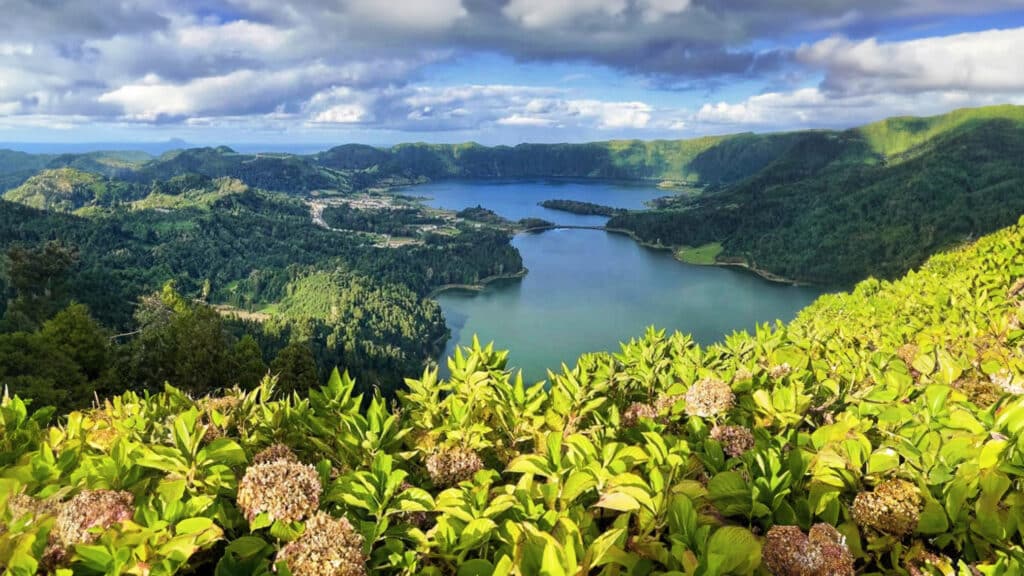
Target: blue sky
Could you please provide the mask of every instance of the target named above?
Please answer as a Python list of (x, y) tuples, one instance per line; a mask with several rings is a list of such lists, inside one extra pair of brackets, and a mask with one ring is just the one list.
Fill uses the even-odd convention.
[(0, 142), (131, 142), (180, 138), (196, 144), (255, 143), (273, 147), (361, 142), (384, 145), (405, 141), (511, 143), (645, 138), (687, 138), (717, 133), (853, 126), (893, 115), (940, 113), (957, 107), (1024, 102), (1024, 0), (827, 0), (389, 0), (67, 0), (60, 2), (8, 0), (0, 30)]

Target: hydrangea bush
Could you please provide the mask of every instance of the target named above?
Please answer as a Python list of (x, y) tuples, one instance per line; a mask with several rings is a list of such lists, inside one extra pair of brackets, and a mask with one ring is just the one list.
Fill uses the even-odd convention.
[(367, 574), (426, 575), (825, 575), (874, 574), (994, 576), (1024, 574), (1024, 280), (1024, 223), (938, 257), (896, 283), (867, 280), (849, 294), (824, 296), (788, 325), (764, 326), (703, 349), (685, 335), (651, 331), (613, 353), (586, 355), (544, 383), (528, 384), (506, 367), (507, 353), (480, 344), (455, 352), (448, 381), (432, 369), (411, 381), (396, 404), (353, 396), (354, 382), (339, 373), (307, 397), (277, 394), (271, 377), (253, 391), (228, 390), (213, 398), (191, 399), (169, 385), (161, 395), (119, 395), (92, 409), (59, 416), (5, 393), (0, 410), (0, 562), (7, 574), (173, 574), (343, 576)]

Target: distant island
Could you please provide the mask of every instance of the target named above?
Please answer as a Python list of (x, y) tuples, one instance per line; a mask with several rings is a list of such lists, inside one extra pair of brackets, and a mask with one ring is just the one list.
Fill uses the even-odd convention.
[(627, 213), (629, 210), (589, 202), (563, 199), (552, 199), (540, 202), (539, 205), (545, 208), (578, 214), (579, 215), (594, 215), (611, 217)]

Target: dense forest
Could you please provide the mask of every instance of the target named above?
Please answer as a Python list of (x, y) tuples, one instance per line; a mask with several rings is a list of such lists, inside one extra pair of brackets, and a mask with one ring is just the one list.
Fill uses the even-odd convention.
[[(875, 126), (845, 133), (809, 132), (765, 169), (734, 184), (707, 190), (697, 198), (681, 197), (668, 209), (629, 213), (612, 218), (608, 227), (630, 230), (647, 242), (675, 246), (698, 246), (715, 242), (723, 246), (719, 261), (740, 261), (787, 278), (841, 286), (872, 275), (891, 279), (918, 265), (935, 252), (1013, 223), (1024, 210), (1024, 118), (1018, 108), (1009, 109), (1001, 116), (983, 108), (976, 119), (935, 129), (936, 120), (915, 125), (927, 138), (879, 136), (883, 129)], [(872, 139), (903, 144), (882, 146), (895, 154), (880, 161), (861, 161), (872, 151)]]
[[(471, 284), (489, 276), (518, 271), (523, 266), (505, 231), (466, 225), (449, 235), (427, 234), (421, 243), (398, 248), (379, 248), (368, 238), (325, 230), (312, 224), (308, 206), (298, 199), (253, 189), (238, 180), (185, 174), (141, 187), (95, 174), (83, 181), (76, 170), (61, 169), (36, 175), (7, 194), (29, 205), (0, 200), (0, 247), (6, 252), (0, 271), (0, 350), (0, 379), (24, 396), (68, 409), (88, 404), (98, 395), (134, 389), (157, 390), (168, 380), (195, 394), (235, 385), (251, 388), (269, 369), (305, 375), (281, 377), (295, 389), (305, 389), (339, 366), (360, 377), (362, 385), (381, 387), (388, 395), (442, 351), (447, 331), (436, 303), (425, 299), (434, 288), (447, 284)], [(133, 190), (122, 202), (108, 204), (92, 201), (117, 185)], [(387, 212), (381, 217), (394, 216), (393, 226), (403, 225), (402, 212)], [(83, 348), (96, 348), (95, 356), (81, 358)]]
[(626, 210), (589, 202), (563, 199), (553, 199), (540, 202), (539, 205), (545, 208), (573, 213), (583, 215), (594, 215), (605, 216), (609, 217), (629, 212)]
[[(930, 261), (898, 282), (866, 280), (849, 293), (824, 296), (792, 322), (731, 335), (704, 349), (687, 336), (652, 330), (613, 353), (588, 354), (542, 383), (528, 385), (506, 363), (507, 353), (476, 344), (448, 359), (451, 377), (442, 381), (433, 367), (410, 381), (392, 408), (379, 395), (359, 396), (352, 378), (334, 371), (324, 386), (300, 391), (284, 377), (195, 397), (169, 385), (151, 394), (128, 392), (54, 422), (54, 411), (6, 394), (0, 405), (0, 562), (14, 574), (142, 574), (207, 573), (221, 575), (505, 575), (631, 574), (829, 576), (876, 574), (1012, 576), (1024, 572), (1024, 329), (1024, 218), (1018, 224)], [(342, 276), (315, 274), (300, 279), (289, 315), (344, 314), (345, 300), (300, 297), (349, 280)], [(167, 289), (138, 308), (143, 330), (170, 330), (176, 315), (205, 313)], [(42, 337), (79, 332), (88, 321), (81, 308), (70, 308), (42, 326)], [(87, 338), (75, 337), (64, 353), (86, 366), (97, 360)], [(278, 363), (299, 375), (309, 359), (298, 351)]]

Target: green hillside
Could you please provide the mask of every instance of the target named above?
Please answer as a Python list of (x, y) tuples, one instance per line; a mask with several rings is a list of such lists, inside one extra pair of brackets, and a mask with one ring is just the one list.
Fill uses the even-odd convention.
[(996, 119), (1012, 120), (1019, 123), (1024, 122), (1024, 106), (1003, 105), (979, 108), (959, 109), (946, 114), (930, 117), (895, 117), (867, 125), (856, 130), (869, 144), (872, 150), (885, 156), (897, 156), (948, 132)]
[[(629, 214), (614, 218), (608, 226), (630, 230), (646, 241), (675, 246), (698, 246), (718, 241), (724, 246), (719, 261), (741, 261), (784, 277), (826, 284), (846, 284), (872, 275), (893, 278), (914, 267), (939, 250), (979, 236), (1014, 222), (1024, 211), (1024, 126), (1019, 107), (977, 111), (971, 115), (956, 113), (941, 122), (933, 118), (927, 123), (945, 127), (916, 146), (905, 150), (897, 161), (871, 161), (873, 143), (861, 138), (860, 131), (805, 133), (799, 142), (757, 174), (692, 200), (684, 198), (672, 209)], [(891, 136), (902, 134), (891, 127), (903, 121), (883, 125)], [(953, 119), (966, 119), (953, 128)], [(874, 134), (883, 134), (882, 128), (873, 128)]]
[(703, 349), (686, 336), (652, 331), (614, 353), (589, 354), (550, 378), (550, 386), (524, 384), (506, 365), (507, 353), (476, 345), (450, 358), (451, 380), (441, 381), (433, 370), (412, 381), (393, 409), (375, 397), (364, 412), (351, 380), (337, 375), (307, 397), (277, 392), (271, 378), (256, 389), (194, 399), (171, 387), (151, 397), (128, 393), (58, 420), (10, 395), (2, 399), (0, 452), (0, 561), (16, 574), (59, 569), (73, 573), (358, 574), (680, 574), (687, 575), (1020, 574), (1024, 569), (1024, 329), (1024, 218), (1020, 223), (931, 261), (896, 283), (867, 280), (850, 293), (825, 296), (791, 323), (728, 336), (723, 342)]
[(71, 212), (95, 202), (106, 194), (108, 188), (103, 178), (95, 174), (71, 168), (49, 169), (37, 174), (18, 187), (4, 193), (3, 198), (8, 201), (20, 203), (37, 209), (65, 212)]

